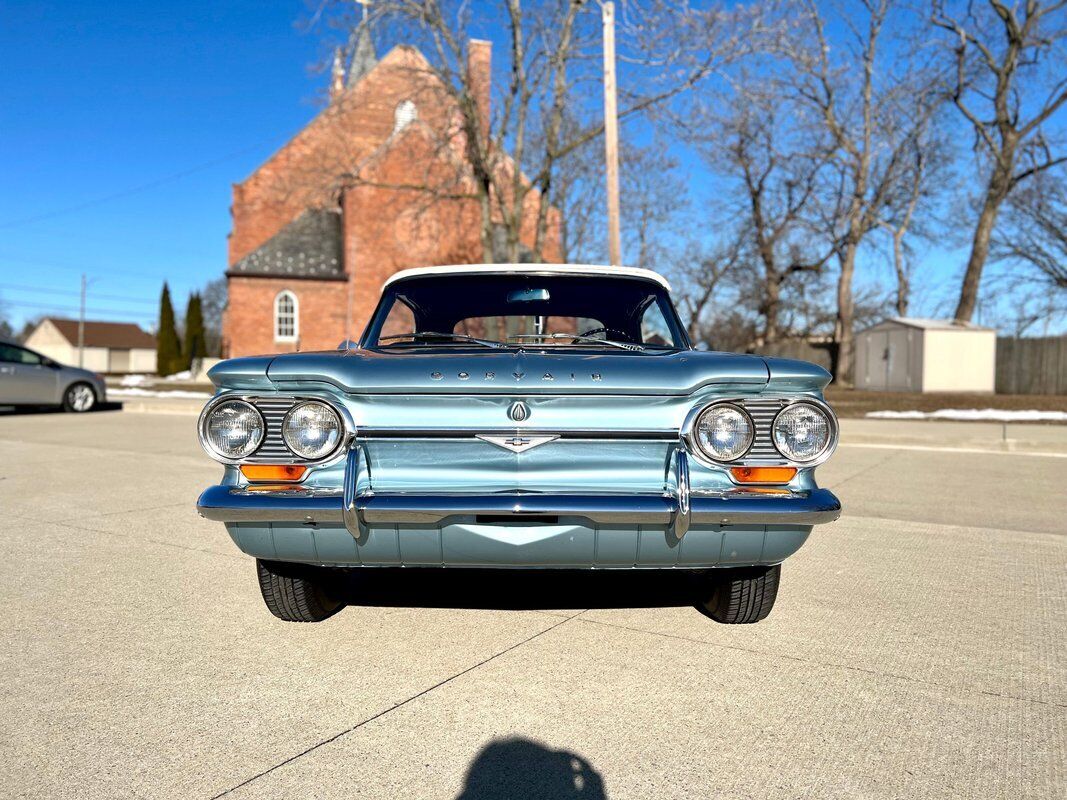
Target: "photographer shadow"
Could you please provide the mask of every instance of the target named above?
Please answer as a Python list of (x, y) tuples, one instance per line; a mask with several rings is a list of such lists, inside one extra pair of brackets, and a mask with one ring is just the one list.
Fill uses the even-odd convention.
[(567, 750), (552, 750), (528, 739), (514, 737), (494, 741), (485, 746), (472, 763), (467, 774), (463, 791), (455, 800), (606, 800), (602, 776), (586, 760)]

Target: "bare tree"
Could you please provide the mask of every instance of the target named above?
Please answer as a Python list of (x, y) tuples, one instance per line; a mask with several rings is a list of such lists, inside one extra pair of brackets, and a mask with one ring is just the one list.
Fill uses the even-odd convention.
[(1008, 201), (1001, 231), (993, 237), (991, 254), (996, 260), (1031, 266), (1046, 292), (1067, 294), (1067, 179), (1052, 172), (1046, 172), (1015, 192)]
[(714, 205), (712, 214), (720, 220), (724, 213), (736, 218), (747, 235), (744, 246), (752, 267), (760, 273), (752, 288), (756, 299), (755, 311), (761, 320), (750, 346), (759, 348), (777, 341), (783, 334), (782, 314), (783, 292), (802, 275), (820, 270), (827, 255), (819, 255), (810, 222), (821, 176), (833, 151), (816, 125), (805, 124), (806, 107), (790, 101), (775, 76), (754, 76), (743, 70), (732, 81), (733, 90), (725, 96), (713, 96), (700, 113), (701, 124), (691, 127), (689, 136), (714, 171), (733, 185), (725, 203)]
[(975, 132), (977, 149), (989, 164), (955, 316), (962, 323), (972, 318), (999, 210), (1020, 183), (1067, 160), (1067, 154), (1054, 149), (1044, 125), (1067, 101), (1067, 79), (1062, 44), (1067, 37), (1067, 1), (1047, 2), (1028, 0), (1022, 4), (990, 0), (981, 9), (973, 2), (949, 4), (935, 0), (931, 23), (952, 35), (955, 75), (953, 102)]
[(895, 307), (898, 316), (907, 316), (911, 299), (915, 253), (914, 239), (929, 240), (942, 228), (946, 187), (952, 184), (952, 148), (947, 130), (933, 117), (920, 113), (905, 142), (901, 173), (887, 199), (878, 223), (888, 234), (896, 282)]
[(814, 109), (834, 148), (831, 177), (820, 191), (823, 221), (839, 270), (836, 294), (834, 373), (837, 380), (852, 385), (855, 312), (853, 285), (858, 255), (867, 235), (880, 224), (884, 209), (906, 173), (906, 156), (915, 131), (938, 105), (937, 87), (932, 75), (903, 59), (899, 52), (887, 57), (884, 36), (893, 5), (887, 0), (861, 0), (863, 14), (848, 13), (839, 20), (848, 30), (852, 46), (843, 48), (842, 57), (834, 61), (823, 15), (813, 0), (803, 0), (800, 38), (787, 44), (795, 71), (794, 88), (797, 99)]
[(201, 307), (205, 336), (205, 346), (209, 356), (220, 356), (222, 343), (222, 324), (223, 314), (227, 304), (227, 282), (225, 277), (209, 281), (201, 292)]
[[(494, 260), (494, 235), (502, 230), (507, 260), (518, 260), (524, 243), (532, 260), (542, 260), (550, 239), (558, 239), (552, 226), (561, 224), (555, 213), (575, 185), (566, 178), (571, 158), (604, 134), (601, 97), (599, 8), (583, 0), (506, 0), (476, 7), (461, 0), (379, 0), (372, 7), (371, 20), (399, 40), (420, 47), (428, 57), (435, 85), (458, 111), (453, 128), (441, 132), (442, 149), (459, 154), (456, 180), (416, 186), (395, 187), (476, 201), (479, 209), (483, 260)], [(655, 2), (625, 7), (620, 18), (619, 57), (620, 121), (642, 118), (697, 85), (722, 65), (750, 50), (747, 38), (761, 28), (761, 8), (693, 9), (685, 2)], [(485, 20), (489, 18), (501, 28), (508, 45), (495, 71), (500, 78), (490, 113), (480, 75), (470, 70), (470, 32)], [(341, 4), (337, 15), (351, 24), (350, 9)], [(348, 177), (357, 182), (365, 178), (355, 170)]]

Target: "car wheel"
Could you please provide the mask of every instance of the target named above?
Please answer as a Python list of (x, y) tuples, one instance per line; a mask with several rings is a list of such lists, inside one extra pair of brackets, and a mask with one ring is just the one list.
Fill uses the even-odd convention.
[(769, 567), (759, 567), (713, 571), (710, 577), (709, 594), (708, 599), (699, 601), (696, 605), (697, 609), (714, 620), (724, 624), (749, 624), (758, 622), (766, 618), (772, 610), (776, 598), (780, 575), (780, 564)]
[(317, 622), (327, 619), (341, 609), (345, 604), (328, 596), (322, 571), (313, 567), (288, 563), (257, 560), (258, 581), (265, 604), (272, 614), (282, 620), (293, 622)]
[(88, 383), (76, 383), (68, 387), (64, 395), (63, 404), (64, 410), (68, 412), (83, 413), (91, 410), (96, 406), (97, 400), (95, 390)]

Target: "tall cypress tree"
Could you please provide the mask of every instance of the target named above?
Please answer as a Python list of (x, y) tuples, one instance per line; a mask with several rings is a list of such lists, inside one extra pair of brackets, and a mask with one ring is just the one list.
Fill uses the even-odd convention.
[(168, 375), (183, 369), (181, 347), (176, 328), (175, 318), (168, 285), (164, 281), (160, 302), (160, 310), (159, 323), (157, 334), (157, 372), (162, 376)]
[(183, 363), (186, 369), (191, 368), (194, 361), (203, 358), (206, 354), (206, 337), (203, 318), (201, 296), (197, 293), (192, 293), (188, 301), (185, 319), (185, 338), (183, 352)]

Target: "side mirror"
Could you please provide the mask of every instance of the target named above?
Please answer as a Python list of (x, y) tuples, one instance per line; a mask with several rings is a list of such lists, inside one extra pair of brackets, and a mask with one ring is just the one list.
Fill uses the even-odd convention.
[(53, 369), (58, 369), (62, 366), (59, 363), (49, 358), (45, 357), (42, 361), (44, 366)]

